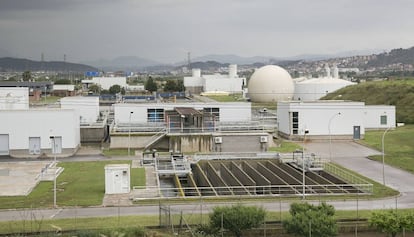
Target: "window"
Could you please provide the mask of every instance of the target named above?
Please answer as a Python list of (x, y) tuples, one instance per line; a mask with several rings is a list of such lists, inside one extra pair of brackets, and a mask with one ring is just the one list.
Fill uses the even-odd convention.
[(218, 108), (204, 108), (203, 110), (203, 114), (206, 115), (206, 114), (211, 115), (213, 115), (215, 121), (219, 121), (220, 119), (220, 109)]
[(164, 122), (164, 109), (147, 109), (147, 121), (150, 122)]
[(298, 134), (299, 126), (299, 112), (292, 112), (292, 134), (296, 134), (296, 135)]
[(380, 124), (383, 125), (387, 125), (387, 115), (381, 115), (380, 118)]

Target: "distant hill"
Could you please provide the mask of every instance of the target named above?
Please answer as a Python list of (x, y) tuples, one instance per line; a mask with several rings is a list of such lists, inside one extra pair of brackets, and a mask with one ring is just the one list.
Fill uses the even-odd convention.
[(405, 64), (410, 64), (414, 65), (414, 47), (410, 47), (412, 48), (404, 49), (400, 48), (398, 49), (394, 49), (389, 52), (376, 55), (376, 58), (369, 61), (367, 65), (370, 66), (378, 67), (385, 66), (387, 65), (400, 63)]
[(403, 122), (408, 124), (414, 124), (414, 79), (408, 79), (406, 80), (399, 80), (383, 81), (367, 82), (354, 85), (343, 88), (322, 98), (329, 100), (336, 99), (358, 101), (364, 101), (366, 105), (396, 105), (396, 118), (397, 122)]
[(82, 64), (71, 63), (67, 62), (49, 61), (46, 62), (36, 61), (25, 59), (5, 57), (6, 58), (0, 58), (0, 71), (43, 71), (66, 72), (79, 72), (83, 73), (87, 71), (97, 71), (97, 68)]
[(126, 71), (134, 71), (154, 66), (162, 65), (162, 63), (147, 59), (134, 56), (123, 56), (108, 60), (104, 59), (93, 61), (89, 61), (81, 62), (90, 65), (92, 65), (105, 71), (119, 71), (117, 70)]
[(226, 55), (213, 54), (211, 55), (207, 55), (199, 57), (192, 59), (192, 61), (197, 62), (201, 62), (214, 61), (220, 63), (234, 64), (238, 64), (242, 65), (242, 64), (263, 63), (268, 63), (269, 61), (276, 60), (275, 58), (263, 56), (247, 57), (243, 57), (235, 55), (230, 54)]

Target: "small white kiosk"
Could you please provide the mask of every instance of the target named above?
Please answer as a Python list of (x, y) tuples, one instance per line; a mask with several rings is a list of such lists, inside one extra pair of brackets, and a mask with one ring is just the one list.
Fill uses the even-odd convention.
[(130, 165), (128, 164), (110, 164), (105, 166), (105, 193), (108, 194), (114, 194), (129, 193), (130, 191)]

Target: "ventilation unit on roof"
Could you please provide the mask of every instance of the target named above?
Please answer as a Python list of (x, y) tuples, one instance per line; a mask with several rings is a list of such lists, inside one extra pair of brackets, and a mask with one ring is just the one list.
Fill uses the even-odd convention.
[(268, 137), (266, 136), (261, 136), (260, 138), (260, 142), (263, 143), (267, 143), (268, 141)]
[(222, 137), (216, 137), (215, 136), (214, 141), (216, 144), (221, 144), (222, 142)]

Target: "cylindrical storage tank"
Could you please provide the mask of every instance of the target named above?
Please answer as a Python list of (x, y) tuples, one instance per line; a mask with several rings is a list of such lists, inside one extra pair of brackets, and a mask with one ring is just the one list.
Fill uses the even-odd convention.
[(237, 76), (237, 66), (236, 64), (232, 64), (230, 65), (229, 66), (229, 78), (236, 78)]
[(274, 102), (286, 100), (292, 100), (293, 95), (294, 91), (294, 83), (289, 73), (284, 69), (278, 66), (272, 65), (267, 65), (256, 70), (251, 77), (248, 83), (248, 93), (251, 101), (256, 102)]
[(335, 78), (339, 78), (339, 71), (337, 66), (334, 66), (333, 71), (333, 77)]
[(201, 77), (201, 69), (200, 69), (194, 68), (196, 69), (192, 69), (192, 77)]
[(324, 77), (326, 78), (316, 78), (303, 81), (295, 83), (295, 87), (294, 100), (311, 101), (318, 100), (324, 96), (337, 90), (347, 86), (357, 84), (352, 82), (340, 79), (334, 78), (330, 78)]

